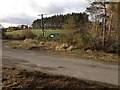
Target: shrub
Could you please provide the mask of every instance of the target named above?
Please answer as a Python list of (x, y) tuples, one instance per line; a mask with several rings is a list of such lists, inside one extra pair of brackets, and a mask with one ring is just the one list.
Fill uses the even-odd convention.
[[(2, 39), (5, 39), (6, 37), (6, 33), (5, 35), (6, 29), (2, 29), (1, 33), (0, 34), (2, 37)], [(1, 34), (2, 32), (2, 36)]]
[(5, 39), (11, 39), (12, 37), (12, 35), (7, 35), (6, 34)]
[(84, 41), (82, 36), (79, 34), (75, 34), (73, 37), (73, 43), (76, 44), (80, 45), (84, 45)]
[(84, 45), (84, 41), (81, 35), (79, 34), (81, 33), (77, 33), (73, 34), (75, 33), (69, 33), (71, 34), (66, 34), (62, 35), (59, 37), (59, 41), (63, 43), (66, 43), (74, 45)]
[(67, 43), (71, 44), (72, 43), (72, 39), (74, 38), (71, 37), (67, 35), (69, 34), (63, 34), (65, 35), (61, 35), (59, 38), (59, 41), (63, 43)]
[(20, 35), (14, 34), (13, 36), (12, 34), (12, 39), (15, 40), (19, 40), (20, 39)]
[(26, 39), (31, 38), (31, 39), (35, 38), (35, 34), (30, 30), (24, 30), (21, 35), (23, 37), (28, 38)]
[(38, 40), (42, 40), (43, 39), (42, 35), (38, 34), (36, 38)]
[(120, 45), (119, 41), (115, 41), (114, 39), (114, 41), (111, 39), (107, 41), (105, 50), (104, 51), (108, 53), (117, 53), (115, 54), (119, 53), (119, 48), (118, 48)]

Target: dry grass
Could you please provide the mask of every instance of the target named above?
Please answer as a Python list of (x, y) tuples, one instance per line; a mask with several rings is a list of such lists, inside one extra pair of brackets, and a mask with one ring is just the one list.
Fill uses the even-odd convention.
[(9, 41), (4, 45), (7, 45), (15, 49), (15, 48), (22, 49), (28, 49), (26, 50), (31, 49), (35, 49), (36, 47), (39, 51), (40, 49), (47, 50), (52, 50), (52, 53), (54, 50), (54, 52), (64, 55), (73, 56), (86, 59), (91, 59), (99, 61), (114, 63), (118, 63), (119, 59), (120, 61), (120, 56), (119, 56), (115, 54), (106, 53), (101, 51), (94, 51), (90, 50), (86, 51), (85, 50), (77, 49), (70, 51), (55, 51), (56, 44), (57, 45), (59, 45), (59, 43), (51, 42), (44, 42), (44, 45), (40, 45), (38, 44), (39, 42), (38, 40), (38, 43), (30, 42), (27, 43), (22, 41)]
[(116, 86), (104, 84), (96, 82), (80, 80), (75, 78), (69, 77), (58, 75), (54, 75), (40, 72), (36, 71), (29, 71), (18, 68), (10, 67), (10, 66), (8, 67), (4, 66), (3, 69), (2, 82), (3, 90), (13, 90), (13, 88), (27, 88), (24, 90), (28, 89), (26, 90), (36, 90), (36, 88), (49, 89), (50, 89), (50, 88), (55, 90), (59, 88), (64, 89), (73, 89), (71, 90), (76, 89), (89, 88), (94, 88), (96, 90), (102, 90), (103, 88), (108, 89), (111, 87), (114, 88), (112, 87), (116, 88), (114, 87), (118, 88)]

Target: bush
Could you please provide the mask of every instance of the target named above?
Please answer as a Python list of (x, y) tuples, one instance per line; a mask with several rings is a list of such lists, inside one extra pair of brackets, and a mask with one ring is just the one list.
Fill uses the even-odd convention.
[(74, 33), (76, 34), (72, 33), (70, 34), (66, 34), (62, 35), (59, 37), (59, 41), (63, 43), (66, 43), (74, 45), (83, 45), (84, 43), (84, 41), (81, 35), (79, 34), (81, 33)]
[(36, 38), (38, 40), (42, 40), (43, 39), (42, 35), (38, 34)]
[(1, 37), (2, 35), (2, 39), (5, 39), (6, 36), (5, 31), (6, 33), (6, 29), (2, 29), (1, 33), (2, 33)]
[(27, 39), (31, 38), (31, 39), (35, 38), (35, 34), (30, 30), (24, 30), (21, 35), (23, 37), (27, 38)]
[(107, 41), (105, 50), (104, 51), (108, 53), (116, 53), (116, 55), (119, 51), (119, 48), (118, 48), (120, 45), (119, 41), (115, 41), (114, 39), (114, 41), (111, 39)]
[(20, 39), (20, 35), (14, 34), (14, 36), (13, 34), (11, 38), (14, 40), (19, 40)]
[(84, 45), (84, 41), (83, 38), (79, 32), (77, 35), (76, 33), (73, 37), (73, 43), (76, 44), (80, 45)]
[(65, 35), (61, 35), (58, 40), (63, 43), (67, 43), (72, 44), (73, 37), (68, 36), (68, 34), (63, 34)]

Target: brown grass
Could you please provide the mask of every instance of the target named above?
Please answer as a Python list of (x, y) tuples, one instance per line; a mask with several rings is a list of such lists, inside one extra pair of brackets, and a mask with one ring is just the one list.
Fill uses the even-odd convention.
[[(120, 56), (119, 56), (115, 54), (107, 53), (100, 51), (96, 51), (88, 50), (86, 51), (81, 49), (77, 49), (70, 51), (64, 51), (66, 50), (62, 51), (55, 51), (56, 44), (57, 45), (59, 45), (59, 43), (55, 42), (57, 43), (53, 42), (44, 42), (44, 45), (40, 45), (36, 43), (32, 42), (28, 43), (26, 43), (22, 41), (8, 41), (8, 42), (4, 44), (8, 46), (9, 46), (16, 49), (16, 48), (21, 49), (28, 49), (26, 50), (30, 49), (34, 49), (41, 50), (41, 49), (46, 50), (52, 50), (52, 52), (54, 52), (58, 53), (62, 55), (66, 55), (80, 58), (87, 59), (91, 59), (104, 62), (114, 63), (118, 63), (118, 60), (120, 60)], [(39, 44), (39, 41), (38, 42)]]
[(8, 90), (6, 89), (12, 90), (14, 88), (26, 88), (30, 90), (36, 90), (36, 88), (49, 89), (50, 89), (50, 88), (55, 90), (59, 88), (64, 89), (73, 89), (90, 88), (94, 88), (96, 90), (102, 90), (104, 88), (109, 89), (110, 87), (115, 88), (115, 87), (118, 88), (115, 86), (111, 85), (103, 84), (96, 82), (80, 80), (75, 78), (69, 77), (58, 75), (54, 75), (40, 72), (36, 71), (29, 71), (12, 67), (5, 66), (3, 67), (3, 71), (2, 80), (3, 90)]

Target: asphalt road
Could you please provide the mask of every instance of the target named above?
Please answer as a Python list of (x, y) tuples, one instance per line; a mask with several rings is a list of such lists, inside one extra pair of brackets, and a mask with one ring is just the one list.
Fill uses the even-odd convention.
[(107, 64), (94, 61), (89, 60), (77, 59), (69, 57), (62, 56), (58, 55), (55, 55), (47, 53), (39, 52), (28, 50), (21, 50), (11, 49), (7, 47), (3, 47), (2, 50), (2, 64), (9, 64), (22, 67), (23, 68), (33, 70), (31, 69), (38, 70), (45, 72), (49, 72), (55, 74), (60, 74), (75, 77), (82, 79), (97, 81), (106, 83), (111, 84), (118, 85), (118, 65), (112, 64)]

